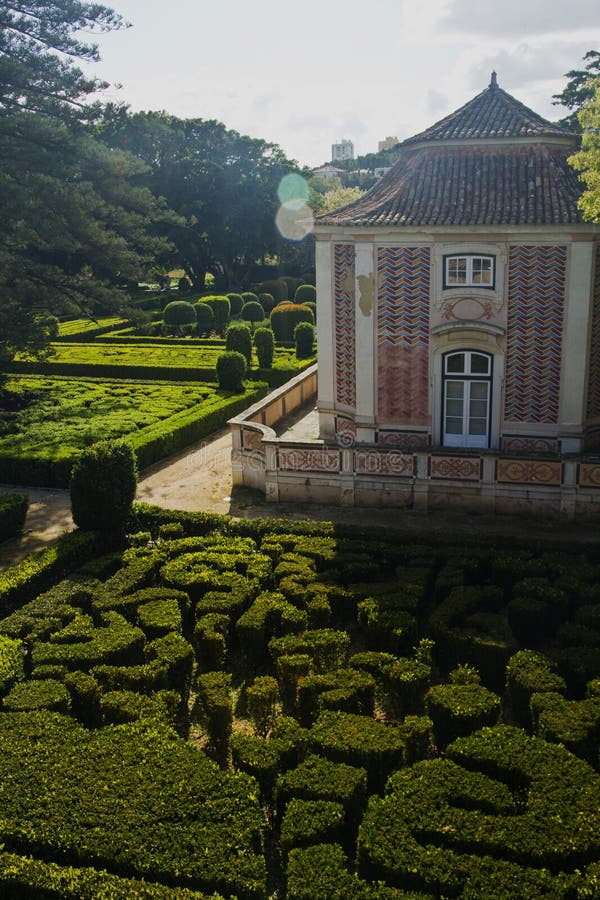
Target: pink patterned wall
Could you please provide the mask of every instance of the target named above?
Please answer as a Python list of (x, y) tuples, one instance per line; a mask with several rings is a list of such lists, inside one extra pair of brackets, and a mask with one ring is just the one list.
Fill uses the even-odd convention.
[(558, 420), (567, 250), (565, 246), (515, 246), (510, 249), (508, 273), (508, 322), (505, 382), (505, 418), (506, 422), (556, 424)]
[(587, 414), (589, 418), (600, 417), (600, 244), (596, 251), (594, 290), (592, 316), (591, 338), (589, 362), (588, 379)]
[(391, 247), (378, 249), (377, 349), (378, 353), (378, 422), (401, 425), (428, 425), (430, 265), (430, 252), (428, 247)]
[(353, 408), (356, 402), (355, 338), (355, 252), (353, 244), (334, 244), (334, 276), (335, 378), (336, 382), (335, 389), (336, 403)]

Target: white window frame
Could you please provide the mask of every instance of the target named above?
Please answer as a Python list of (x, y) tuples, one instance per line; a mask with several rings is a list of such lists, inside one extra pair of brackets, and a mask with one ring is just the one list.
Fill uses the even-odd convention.
[[(452, 254), (444, 255), (443, 280), (443, 290), (458, 289), (472, 287), (490, 290), (495, 290), (495, 279), (496, 271), (495, 256), (490, 254), (472, 253), (458, 253)], [(477, 282), (473, 282), (473, 262), (476, 260), (485, 260), (490, 262), (490, 267), (491, 279), (489, 283)], [(465, 260), (466, 276), (466, 280), (461, 283), (451, 283), (449, 277), (449, 268), (450, 262), (457, 260)]]
[[(463, 349), (445, 353), (442, 358), (441, 438), (442, 446), (469, 449), (487, 449), (490, 445), (492, 426), (493, 378), (493, 356), (488, 352)], [(476, 383), (485, 383), (487, 388), (486, 405), (486, 431), (484, 435), (470, 435), (468, 431), (470, 401), (472, 385)], [(461, 434), (453, 435), (446, 432), (447, 404), (447, 382), (461, 382), (463, 386), (462, 408), (463, 430)], [(474, 355), (487, 358), (488, 365), (486, 373), (472, 372), (472, 359)], [(460, 354), (464, 356), (464, 365), (462, 371), (456, 372), (448, 372), (448, 360)]]

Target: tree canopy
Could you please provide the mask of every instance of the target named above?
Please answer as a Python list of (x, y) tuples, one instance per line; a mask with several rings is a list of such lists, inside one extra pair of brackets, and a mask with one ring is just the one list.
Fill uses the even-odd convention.
[(600, 77), (595, 79), (592, 89), (592, 94), (582, 107), (579, 113), (579, 123), (582, 130), (582, 142), (581, 149), (568, 160), (580, 173), (580, 178), (586, 185), (586, 189), (580, 198), (579, 205), (586, 220), (593, 222), (600, 223)]
[(184, 220), (168, 229), (168, 236), (175, 248), (173, 261), (182, 266), (195, 287), (203, 287), (206, 272), (210, 272), (220, 278), (223, 289), (240, 280), (257, 259), (277, 252), (278, 240), (275, 224), (278, 184), (285, 173), (298, 170), (296, 164), (288, 159), (277, 145), (242, 135), (215, 120), (181, 119), (163, 112), (130, 113), (127, 107), (108, 105), (97, 129), (98, 136), (111, 148), (127, 148), (150, 167), (143, 182), (156, 196), (160, 196)]
[(105, 6), (71, 0), (18, 0), (0, 3), (0, 202), (3, 214), (0, 220), (0, 359), (8, 359), (19, 349), (39, 350), (49, 340), (41, 312), (58, 312), (72, 306), (94, 313), (99, 302), (114, 307), (124, 300), (116, 285), (127, 279), (136, 279), (163, 244), (152, 234), (152, 223), (166, 215), (149, 191), (138, 184), (146, 166), (125, 152), (110, 151), (92, 138), (88, 124), (100, 108), (87, 102), (104, 83), (84, 75), (75, 63), (97, 59), (96, 45), (79, 40), (78, 33), (122, 27), (122, 19)]
[(558, 94), (553, 95), (553, 105), (561, 105), (572, 111), (570, 115), (559, 121), (560, 125), (577, 133), (581, 133), (582, 127), (578, 115), (580, 108), (594, 95), (594, 78), (600, 74), (600, 51), (590, 50), (584, 55), (583, 60), (588, 62), (583, 69), (574, 69), (564, 74), (569, 81), (565, 88)]

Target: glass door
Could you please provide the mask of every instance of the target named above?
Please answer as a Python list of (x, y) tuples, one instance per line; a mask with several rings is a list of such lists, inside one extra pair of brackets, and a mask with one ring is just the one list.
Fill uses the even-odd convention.
[(444, 360), (443, 440), (444, 447), (487, 448), (489, 444), (491, 377), (491, 356), (471, 351), (461, 351), (445, 355)]

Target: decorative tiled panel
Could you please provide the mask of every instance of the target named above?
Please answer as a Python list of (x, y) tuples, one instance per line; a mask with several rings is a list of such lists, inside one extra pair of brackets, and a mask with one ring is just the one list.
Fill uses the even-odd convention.
[(344, 446), (351, 446), (355, 443), (356, 437), (356, 426), (353, 420), (345, 417), (337, 416), (335, 422), (335, 431), (338, 442)]
[(501, 483), (529, 484), (534, 485), (560, 485), (562, 480), (562, 464), (558, 462), (550, 462), (534, 460), (498, 459), (497, 466), (496, 480)]
[(334, 304), (336, 397), (337, 402), (351, 407), (355, 407), (356, 397), (355, 347), (356, 338), (355, 333), (355, 250), (353, 244), (334, 244)]
[(596, 464), (584, 463), (579, 466), (579, 486), (586, 487), (600, 488), (600, 465)]
[(293, 448), (279, 448), (279, 469), (284, 470), (327, 472), (335, 473), (340, 471), (340, 453), (336, 450)]
[(481, 478), (481, 459), (477, 457), (441, 456), (431, 456), (429, 460), (429, 477), (434, 480), (448, 480), (479, 481)]
[(248, 429), (242, 429), (242, 445), (244, 450), (257, 451), (262, 451), (262, 433)]
[(396, 451), (361, 451), (355, 451), (355, 470), (357, 474), (380, 475), (389, 475), (411, 477), (414, 473), (414, 459), (412, 454), (406, 454)]
[(412, 425), (426, 425), (428, 420), (429, 342), (430, 269), (430, 252), (428, 247), (392, 247), (378, 249), (378, 280), (377, 335), (378, 363), (378, 422)]
[(524, 452), (558, 452), (558, 443), (557, 439), (549, 438), (539, 438), (514, 435), (502, 436), (502, 449), (506, 450)]
[(594, 288), (592, 315), (591, 336), (588, 379), (587, 416), (591, 418), (600, 416), (600, 244), (596, 252)]
[(380, 431), (378, 434), (378, 444), (381, 446), (396, 446), (414, 449), (426, 449), (429, 445), (429, 435), (425, 432), (395, 431)]
[(566, 250), (565, 246), (518, 246), (511, 248), (509, 259), (509, 289), (507, 347), (505, 387), (505, 420), (510, 422), (555, 424), (558, 420), (563, 318), (565, 294)]

